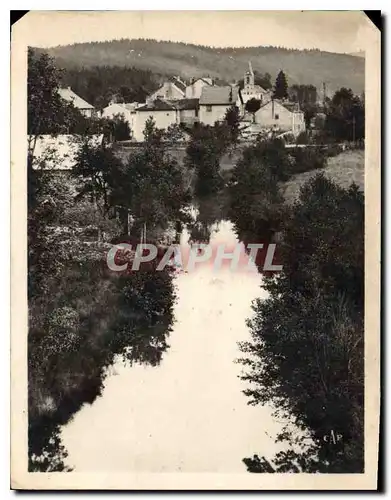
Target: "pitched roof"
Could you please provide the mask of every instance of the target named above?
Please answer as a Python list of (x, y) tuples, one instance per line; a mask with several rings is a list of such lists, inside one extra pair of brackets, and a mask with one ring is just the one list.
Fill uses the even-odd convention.
[(125, 105), (121, 103), (112, 103), (102, 109), (103, 113), (111, 111), (122, 112), (123, 112), (127, 109)]
[(167, 102), (159, 99), (157, 99), (152, 102), (146, 104), (142, 106), (137, 108), (136, 111), (171, 111), (176, 109), (173, 104)]
[(200, 105), (209, 105), (213, 104), (218, 105), (225, 105), (234, 104), (238, 98), (239, 92), (238, 87), (224, 86), (225, 87), (209, 86), (203, 86), (201, 96), (199, 101)]
[(198, 78), (194, 78), (192, 82), (191, 80), (188, 86), (190, 86), (197, 82), (198, 81), (202, 81), (208, 85), (213, 85), (213, 79), (209, 77), (196, 77)]
[(61, 98), (69, 102), (72, 102), (75, 107), (79, 109), (95, 109), (92, 105), (88, 103), (74, 92), (72, 90), (69, 86), (68, 88), (62, 88), (58, 90), (58, 92)]
[[(70, 170), (75, 164), (75, 157), (80, 147), (80, 136), (74, 135), (60, 135), (56, 136), (46, 135), (42, 135), (37, 137), (33, 155), (34, 159), (33, 164), (33, 168), (36, 169), (40, 168), (39, 163), (41, 161), (45, 161), (44, 166), (45, 170)], [(98, 135), (93, 135), (88, 137), (87, 141), (89, 145), (94, 146), (102, 145), (103, 139), (103, 134)]]
[(181, 99), (174, 102), (173, 101), (173, 105), (176, 109), (181, 110), (192, 110), (198, 108), (199, 103), (199, 99), (197, 98), (187, 98), (185, 99)]
[(262, 86), (258, 85), (254, 85), (254, 89), (264, 94), (266, 94), (270, 93), (269, 91), (265, 90)]
[(186, 84), (180, 80), (176, 77), (172, 77), (168, 80), (172, 83), (182, 92), (185, 93), (186, 89)]
[(123, 106), (130, 111), (133, 111), (137, 109), (141, 104), (137, 102), (132, 102), (134, 103), (124, 103)]
[(279, 101), (281, 100), (273, 99), (275, 100), (271, 99), (270, 100), (261, 105), (259, 109), (261, 109), (274, 101), (274, 103), (281, 106), (286, 108), (288, 111), (293, 112), (301, 112), (300, 108), (298, 104), (299, 103), (283, 102)]
[(286, 102), (282, 102), (281, 105), (285, 107), (287, 109), (292, 112), (300, 112), (301, 110), (299, 104), (299, 103)]

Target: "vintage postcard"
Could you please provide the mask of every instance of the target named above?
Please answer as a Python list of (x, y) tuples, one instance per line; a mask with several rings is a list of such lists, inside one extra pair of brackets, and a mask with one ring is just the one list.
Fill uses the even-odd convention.
[(363, 11), (31, 11), (13, 25), (11, 53), (12, 307), (12, 411), (11, 487), (15, 489), (222, 490), (373, 490), (377, 488), (380, 381), (380, 31)]

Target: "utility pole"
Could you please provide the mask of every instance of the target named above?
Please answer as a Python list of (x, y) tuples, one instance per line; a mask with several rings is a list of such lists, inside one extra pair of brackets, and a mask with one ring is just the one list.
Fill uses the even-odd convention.
[(323, 82), (323, 107), (325, 110), (326, 94), (326, 84), (327, 83)]
[(355, 143), (356, 130), (355, 129), (356, 123), (356, 119), (354, 115), (353, 117), (352, 125), (353, 131), (353, 142)]

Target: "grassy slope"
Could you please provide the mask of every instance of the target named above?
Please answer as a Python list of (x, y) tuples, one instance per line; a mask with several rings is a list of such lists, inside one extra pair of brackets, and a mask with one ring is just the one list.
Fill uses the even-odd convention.
[(298, 83), (314, 84), (321, 92), (323, 82), (326, 82), (328, 95), (343, 86), (352, 88), (354, 92), (361, 93), (364, 89), (364, 70), (365, 60), (361, 57), (317, 51), (302, 51), (271, 47), (258, 47), (217, 49), (188, 44), (169, 42), (158, 42), (154, 40), (121, 40), (117, 41), (86, 43), (44, 49), (51, 55), (57, 58), (58, 64), (66, 68), (78, 66), (111, 65), (126, 66), (150, 70), (155, 73), (180, 75), (184, 77), (209, 75), (228, 80), (241, 78), (248, 65), (250, 59), (254, 69), (262, 73), (269, 72), (274, 80), (280, 69), (284, 70), (288, 77), (289, 84)]
[(354, 182), (364, 191), (364, 151), (360, 150), (346, 151), (335, 157), (329, 158), (327, 168), (316, 170), (295, 175), (294, 177), (284, 184), (283, 189), (284, 197), (289, 204), (298, 198), (301, 186), (312, 177), (319, 172), (324, 172), (329, 177), (343, 187), (347, 187)]

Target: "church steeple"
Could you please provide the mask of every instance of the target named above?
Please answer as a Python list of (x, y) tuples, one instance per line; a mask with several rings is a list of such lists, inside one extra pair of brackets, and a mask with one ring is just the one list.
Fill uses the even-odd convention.
[(249, 69), (245, 72), (244, 79), (244, 86), (247, 87), (253, 87), (254, 85), (254, 73), (252, 67), (251, 61), (249, 61)]

